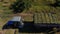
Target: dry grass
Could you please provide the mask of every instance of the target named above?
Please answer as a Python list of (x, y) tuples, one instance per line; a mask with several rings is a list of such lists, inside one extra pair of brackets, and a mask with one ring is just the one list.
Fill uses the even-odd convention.
[[(52, 12), (52, 11), (57, 13), (57, 22), (60, 23), (60, 7), (54, 8), (46, 5), (44, 4), (47, 4), (48, 2), (44, 0), (34, 0), (34, 2), (32, 3), (32, 7), (29, 8), (29, 10), (24, 10), (23, 13), (28, 13), (29, 14), (29, 13), (32, 14), (35, 13), (36, 11), (39, 13), (39, 12), (45, 11), (45, 12)], [(8, 8), (12, 2), (12, 3), (17, 0), (4, 0), (3, 2), (0, 2), (0, 14), (3, 16), (2, 18), (0, 17), (0, 30), (2, 30), (3, 25), (6, 24), (8, 20), (10, 20), (11, 19), (11, 17), (5, 17), (5, 15), (7, 15), (9, 13), (11, 15), (11, 13), (9, 12), (8, 11), (10, 11)], [(24, 15), (24, 14), (22, 14), (23, 19), (26, 21), (33, 21), (33, 16), (30, 16), (30, 15)], [(49, 1), (49, 3), (52, 3), (52, 4), (55, 3), (55, 0), (48, 0)], [(49, 20), (47, 14), (46, 14), (47, 22)], [(9, 2), (7, 4), (4, 4), (4, 2)], [(9, 30), (8, 34), (11, 32), (13, 32)], [(7, 6), (5, 8), (1, 6)], [(42, 18), (45, 20), (45, 17)], [(56, 33), (57, 34), (60, 33), (60, 32)], [(7, 32), (8, 30), (6, 30)], [(28, 34), (27, 32), (26, 34)], [(40, 34), (39, 32), (38, 34)], [(5, 10), (2, 10), (5, 9)], [(25, 33), (22, 33), (25, 34)], [(5, 12), (5, 11), (7, 11)], [(15, 31), (13, 30), (13, 31)], [(8, 12), (8, 13), (7, 13)], [(31, 33), (30, 33), (31, 34)], [(36, 33), (35, 33), (36, 34)]]

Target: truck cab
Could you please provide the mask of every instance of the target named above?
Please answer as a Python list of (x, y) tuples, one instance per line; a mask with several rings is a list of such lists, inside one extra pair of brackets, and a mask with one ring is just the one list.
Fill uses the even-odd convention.
[(13, 18), (6, 23), (3, 27), (3, 29), (15, 28), (22, 28), (24, 24), (22, 19), (21, 16), (14, 16)]

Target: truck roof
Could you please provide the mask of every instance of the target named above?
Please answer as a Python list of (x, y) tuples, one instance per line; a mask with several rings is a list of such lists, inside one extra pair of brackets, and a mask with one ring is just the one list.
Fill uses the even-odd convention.
[(21, 16), (15, 16), (9, 21), (21, 21), (22, 17), (21, 19)]

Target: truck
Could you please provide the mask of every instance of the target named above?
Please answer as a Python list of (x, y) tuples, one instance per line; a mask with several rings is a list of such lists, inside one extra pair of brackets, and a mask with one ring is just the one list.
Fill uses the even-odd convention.
[[(25, 18), (24, 21), (22, 18), (26, 16), (21, 17), (20, 15), (19, 17), (17, 16), (13, 17), (12, 19), (8, 21), (6, 25), (10, 26), (10, 28), (17, 28), (19, 29), (19, 32), (34, 32), (32, 33), (36, 32), (34, 33), (47, 32), (48, 33), (52, 31), (52, 32), (55, 32), (60, 31), (59, 27), (60, 29), (60, 23), (57, 17), (57, 14), (53, 13), (49, 13), (45, 12), (47, 13), (42, 12), (40, 13), (34, 13), (33, 16), (27, 16), (27, 18), (31, 17), (33, 17), (29, 19), (31, 19), (29, 22), (29, 20)], [(12, 24), (12, 25), (11, 26), (11, 24)], [(13, 26), (14, 27), (12, 27), (12, 26)], [(6, 27), (5, 26), (5, 28), (6, 28)], [(8, 28), (9, 28), (9, 27), (8, 26)], [(3, 27), (3, 29), (4, 29), (4, 28)], [(55, 30), (56, 31), (54, 31), (54, 30)]]

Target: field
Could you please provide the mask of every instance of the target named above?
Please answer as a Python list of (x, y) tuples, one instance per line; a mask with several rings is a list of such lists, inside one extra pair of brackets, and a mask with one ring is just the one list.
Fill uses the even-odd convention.
[[(14, 3), (13, 2), (17, 1), (15, 0), (5, 0), (1, 2), (0, 3), (0, 31), (2, 31), (2, 29), (3, 25), (7, 23), (7, 21), (9, 21), (12, 17), (16, 15), (19, 16), (21, 15), (23, 17), (24, 21), (33, 21), (33, 16), (35, 15), (35, 16), (34, 20), (35, 18), (35, 23), (41, 23), (39, 22), (47, 23), (45, 22), (49, 23), (53, 23), (56, 22), (54, 23), (58, 22), (56, 23), (60, 24), (60, 7), (56, 7), (56, 8), (48, 5), (49, 3), (52, 4), (53, 4), (57, 1), (53, 0), (28, 0), (30, 1), (25, 0), (26, 2), (30, 2), (31, 6), (32, 7), (29, 7), (22, 12), (23, 13), (13, 14), (13, 13), (11, 9), (9, 9), (10, 5)], [(39, 14), (34, 15), (36, 14), (34, 13), (38, 13)], [(13, 29), (12, 31), (14, 31)], [(59, 31), (58, 33), (60, 33)], [(28, 10), (28, 8), (29, 8), (29, 9)], [(27, 14), (29, 15), (26, 15)], [(9, 30), (9, 32), (10, 32), (10, 31)], [(25, 34), (25, 33), (24, 32), (24, 34)], [(39, 34), (39, 33), (38, 32), (38, 34)]]

